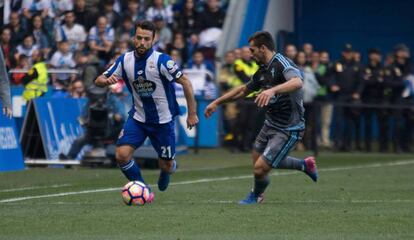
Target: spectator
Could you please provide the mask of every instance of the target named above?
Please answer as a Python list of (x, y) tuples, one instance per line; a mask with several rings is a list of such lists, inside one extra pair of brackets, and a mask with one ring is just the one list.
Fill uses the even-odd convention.
[(199, 47), (199, 38), (197, 34), (192, 34), (188, 40), (186, 46), (187, 44), (188, 53), (188, 57), (193, 56), (193, 54)]
[(307, 63), (307, 57), (305, 51), (299, 51), (296, 57), (295, 62), (300, 70), (302, 71), (303, 75), (303, 101), (305, 109), (305, 120), (306, 128), (303, 140), (304, 147), (307, 149), (314, 149), (316, 143), (312, 142), (313, 138), (312, 139), (312, 134), (316, 125), (314, 115), (315, 108), (314, 110), (313, 101), (317, 94), (318, 90), (320, 86), (311, 67)]
[(218, 0), (207, 0), (207, 3), (205, 8), (203, 12), (201, 12), (199, 20), (200, 28), (199, 26), (199, 31), (202, 31), (211, 28), (219, 28), (221, 29), (224, 23), (225, 15), (224, 11), (220, 8), (219, 4), (220, 4)]
[(297, 50), (296, 46), (292, 44), (288, 44), (287, 46), (286, 44), (285, 50), (284, 52), (287, 57), (292, 60), (296, 59), (297, 51)]
[(179, 53), (180, 54), (181, 66), (187, 64), (189, 59), (188, 54), (188, 48), (187, 48), (184, 36), (182, 33), (183, 32), (176, 32), (174, 35), (172, 44), (169, 45), (168, 48), (170, 52), (173, 49), (177, 50)]
[(48, 34), (53, 35), (53, 20), (55, 16), (52, 5), (51, 0), (23, 0), (22, 5), (22, 12), (24, 17), (22, 23), (25, 27), (27, 27), (29, 22), (33, 15), (37, 14), (41, 16), (42, 17), (45, 29), (48, 31)]
[(194, 52), (192, 60), (189, 64), (188, 68), (192, 70), (195, 70), (204, 71), (205, 76), (204, 77), (205, 82), (202, 91), (202, 96), (206, 99), (212, 99), (216, 97), (217, 95), (217, 89), (214, 81), (215, 79), (215, 71), (214, 67), (210, 62), (205, 60), (202, 52), (198, 50)]
[(304, 53), (305, 53), (306, 57), (306, 65), (310, 65), (312, 60), (313, 49), (313, 45), (310, 43), (304, 43), (302, 48)]
[(34, 37), (35, 43), (39, 48), (43, 55), (45, 59), (47, 59), (51, 50), (51, 46), (50, 44), (49, 37), (46, 30), (43, 26), (43, 20), (40, 15), (36, 14), (32, 16), (31, 25), (29, 28), (29, 33), (33, 35)]
[(56, 42), (67, 41), (70, 47), (70, 51), (71, 51), (73, 55), (76, 51), (81, 51), (84, 49), (87, 36), (84, 28), (82, 25), (75, 22), (76, 19), (74, 11), (66, 11), (64, 14), (64, 23), (55, 27), (55, 38)]
[[(410, 49), (404, 44), (397, 44), (394, 49), (394, 62), (385, 69), (385, 75), (384, 84), (387, 93), (386, 98), (391, 104), (400, 105), (406, 105), (408, 106), (413, 103), (408, 99), (403, 98), (404, 81), (412, 71), (409, 60), (410, 56)], [(408, 110), (393, 110), (391, 113), (394, 119), (393, 136), (394, 151), (397, 152), (403, 151), (404, 152), (411, 152), (412, 138), (411, 134), (412, 132), (412, 126), (411, 121), (412, 112)]]
[(11, 29), (11, 43), (15, 46), (16, 46), (21, 43), (22, 43), (23, 39), (24, 38), (26, 34), (26, 30), (21, 24), (20, 20), (20, 16), (18, 12), (13, 11), (10, 15), (10, 23), (7, 25), (6, 26)]
[(167, 45), (171, 43), (172, 39), (172, 32), (168, 26), (166, 26), (165, 21), (162, 15), (158, 15), (154, 17), (153, 21), (155, 25), (156, 29), (156, 43), (153, 45), (157, 45), (153, 48), (157, 49), (158, 48), (161, 52), (165, 52), (167, 49)]
[(95, 55), (91, 54), (86, 54), (82, 52), (77, 52), (75, 57), (76, 63), (76, 67), (79, 72), (77, 78), (83, 80), (85, 87), (86, 88), (87, 88), (91, 87), (94, 83), (94, 81), (99, 75), (102, 72), (99, 65), (100, 64), (99, 60)]
[(128, 0), (127, 9), (124, 16), (130, 16), (133, 22), (137, 23), (138, 22), (145, 19), (145, 13), (141, 7), (140, 5), (140, 1), (138, 0)]
[(135, 32), (135, 28), (134, 23), (131, 17), (132, 16), (127, 15), (123, 17), (122, 23), (116, 30), (116, 39), (118, 39), (120, 41), (127, 41), (130, 46), (132, 47), (133, 45), (133, 39)]
[(358, 51), (353, 51), (352, 54), (353, 60), (356, 64), (360, 65), (362, 64), (361, 61), (361, 53)]
[[(69, 43), (66, 41), (62, 41), (58, 43), (58, 50), (53, 54), (49, 63), (50, 67), (60, 69), (72, 69), (76, 66), (75, 62), (73, 58), (73, 54), (70, 51), (69, 47)], [(52, 73), (51, 76), (53, 85), (55, 85), (57, 81), (58, 83), (56, 84), (63, 85), (66, 87), (68, 86), (70, 81), (74, 80), (75, 76), (74, 74), (62, 73)]]
[[(30, 66), (28, 57), (26, 55), (22, 54), (19, 56), (18, 63), (18, 64), (15, 69), (20, 70), (28, 70)], [(26, 74), (27, 73), (12, 73), (11, 76), (11, 84), (14, 85), (19, 85), (23, 84), (23, 79)]]
[(0, 44), (2, 52), (4, 56), (4, 59), (7, 70), (9, 70), (15, 67), (16, 65), (16, 61), (15, 57), (16, 51), (15, 47), (12, 45), (11, 40), (11, 29), (8, 27), (3, 27), (1, 30), (0, 40)]
[(91, 11), (90, 11), (86, 8), (86, 4), (85, 0), (75, 0), (74, 6), (74, 10), (73, 11), (75, 15), (75, 22), (79, 24), (85, 28), (85, 31), (89, 31), (92, 26), (96, 23), (96, 14), (95, 14)]
[(104, 16), (100, 16), (97, 20), (96, 26), (92, 27), (89, 32), (89, 48), (97, 55), (99, 59), (103, 59), (106, 63), (110, 58), (110, 51), (112, 50), (114, 39), (114, 29), (107, 25), (107, 18)]
[(74, 7), (74, 1), (72, 0), (52, 0), (52, 4), (53, 10), (56, 16), (60, 16), (64, 14), (67, 11), (73, 11)]
[(177, 13), (175, 17), (175, 25), (174, 27), (175, 31), (183, 31), (183, 34), (185, 38), (189, 38), (192, 34), (198, 32), (199, 25), (199, 21), (198, 19), (199, 15), (196, 11), (194, 5), (194, 0), (185, 0), (185, 4), (183, 10)]
[(151, 7), (150, 6), (146, 12), (146, 19), (152, 21), (156, 16), (160, 16), (161, 15), (164, 21), (169, 25), (171, 25), (173, 21), (173, 17), (172, 6), (168, 4), (169, 5), (164, 5), (164, 1), (162, 0), (153, 0), (153, 4)]
[(25, 76), (23, 79), (23, 84), (25, 85), (25, 89), (23, 93), (23, 97), (27, 102), (35, 98), (42, 96), (47, 92), (48, 74), (46, 63), (44, 62), (42, 54), (39, 50), (34, 50), (32, 54), (34, 65)]
[[(346, 44), (342, 52), (342, 58), (334, 63), (333, 67), (330, 71), (331, 77), (331, 84), (330, 88), (333, 93), (335, 100), (341, 103), (356, 103), (360, 101), (361, 87), (361, 70), (358, 64), (354, 62), (352, 54), (352, 45)], [(361, 150), (360, 141), (360, 111), (354, 107), (340, 107), (335, 110), (336, 114), (335, 135), (335, 146), (338, 150), (347, 151), (351, 150), (352, 129), (355, 129), (356, 145), (357, 150)], [(345, 126), (341, 126), (343, 122)]]
[[(381, 63), (381, 52), (377, 49), (370, 49), (368, 53), (368, 64), (364, 67), (362, 72), (363, 80), (363, 89), (361, 97), (363, 103), (374, 104), (384, 104), (384, 69)], [(378, 120), (379, 128), (379, 139), (380, 151), (388, 151), (388, 138), (387, 133), (389, 129), (387, 112), (385, 109), (371, 108), (364, 108), (362, 113), (364, 117), (365, 123), (365, 150), (369, 152), (371, 151), (372, 132), (372, 120), (374, 116)]]
[(237, 48), (233, 50), (234, 54), (235, 60), (243, 58), (242, 57), (242, 52), (241, 48)]
[(246, 46), (241, 49), (241, 59), (237, 59), (234, 64), (234, 71), (240, 82), (232, 84), (234, 88), (235, 87), (248, 82), (253, 74), (260, 68), (252, 58), (252, 55), (250, 49)]
[(73, 98), (82, 98), (86, 97), (85, 88), (85, 87), (82, 80), (78, 79), (77, 79), (73, 81), (72, 81), (69, 87), (70, 95)]
[(320, 87), (316, 96), (316, 100), (322, 103), (320, 106), (320, 115), (318, 112), (316, 116), (320, 116), (320, 136), (319, 141), (321, 146), (329, 149), (332, 145), (330, 139), (330, 129), (332, 118), (333, 106), (331, 102), (332, 97), (329, 86), (330, 84), (329, 78), (328, 69), (332, 69), (332, 63), (330, 62), (329, 53), (326, 51), (320, 51), (320, 58), (318, 66), (315, 69), (315, 65), (316, 59), (312, 64), (314, 69), (315, 75), (319, 83)]
[(17, 46), (17, 52), (15, 56), (15, 59), (18, 59), (21, 54), (22, 54), (26, 55), (29, 59), (29, 63), (32, 64), (33, 61), (32, 58), (33, 51), (40, 49), (38, 47), (34, 42), (34, 39), (33, 35), (29, 34), (28, 34), (24, 37), (23, 42), (23, 43)]
[(114, 9), (114, 0), (104, 0), (102, 5), (103, 5), (101, 9), (103, 9), (103, 13), (100, 15), (106, 16), (108, 23), (111, 27), (115, 29), (119, 26), (121, 21), (121, 17)]

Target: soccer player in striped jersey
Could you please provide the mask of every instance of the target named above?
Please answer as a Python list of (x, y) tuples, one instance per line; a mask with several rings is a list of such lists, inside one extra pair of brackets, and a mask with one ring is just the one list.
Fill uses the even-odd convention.
[(292, 61), (281, 54), (275, 52), (274, 40), (269, 32), (258, 32), (249, 38), (249, 46), (252, 53), (253, 57), (261, 66), (248, 83), (232, 90), (214, 101), (205, 108), (205, 117), (210, 117), (219, 105), (231, 101), (244, 97), (253, 92), (259, 92), (255, 100), (257, 107), (266, 107), (266, 116), (264, 124), (254, 143), (252, 155), (254, 170), (254, 187), (247, 197), (240, 202), (240, 204), (253, 204), (263, 202), (263, 194), (266, 188), (270, 183), (268, 175), (272, 168), (281, 169), (294, 169), (302, 171), (308, 175), (316, 183), (318, 176), (315, 161), (313, 157), (308, 157), (304, 159), (298, 159), (293, 157), (287, 156), (289, 152), (301, 138), (305, 129), (304, 121), (303, 94), (302, 89), (303, 81), (303, 77), (300, 71)]
[[(179, 113), (179, 107), (176, 99), (173, 81), (182, 85), (187, 103), (188, 111), (187, 126), (190, 130), (199, 122), (196, 112), (196, 105), (191, 84), (186, 76), (170, 56), (156, 51), (152, 48), (156, 29), (153, 23), (148, 21), (142, 21), (137, 24), (134, 39), (135, 50), (121, 55), (111, 67), (94, 81), (97, 86), (104, 87), (116, 83), (119, 79), (123, 79), (133, 98), (133, 106), (124, 127), (119, 136), (116, 149), (116, 160), (125, 176), (131, 181), (137, 180), (145, 183), (138, 166), (132, 158), (135, 149), (141, 146), (146, 138), (149, 137), (154, 148), (158, 154), (161, 172), (158, 182), (159, 191), (164, 191), (168, 186), (171, 174), (176, 170), (175, 151), (175, 134), (174, 119)], [(153, 192), (150, 197), (153, 198)]]

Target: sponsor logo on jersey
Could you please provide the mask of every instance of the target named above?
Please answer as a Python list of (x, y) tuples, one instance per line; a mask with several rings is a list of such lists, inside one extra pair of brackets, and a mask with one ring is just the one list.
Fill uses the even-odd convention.
[(156, 88), (156, 84), (153, 82), (145, 79), (141, 76), (139, 76), (138, 79), (133, 82), (133, 85), (135, 89), (137, 94), (141, 97), (150, 97), (154, 92)]

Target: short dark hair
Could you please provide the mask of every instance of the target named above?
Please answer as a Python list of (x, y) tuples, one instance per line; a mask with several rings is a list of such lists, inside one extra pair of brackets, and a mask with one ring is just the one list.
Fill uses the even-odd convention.
[(272, 36), (269, 32), (265, 31), (259, 31), (255, 33), (248, 39), (249, 44), (252, 41), (254, 41), (254, 45), (258, 47), (259, 47), (262, 45), (263, 45), (269, 49), (270, 51), (274, 51), (275, 49), (275, 44)]
[(146, 20), (142, 20), (144, 21), (140, 21), (136, 24), (135, 29), (140, 28), (146, 30), (152, 31), (153, 33), (153, 39), (155, 36), (156, 28), (153, 22)]

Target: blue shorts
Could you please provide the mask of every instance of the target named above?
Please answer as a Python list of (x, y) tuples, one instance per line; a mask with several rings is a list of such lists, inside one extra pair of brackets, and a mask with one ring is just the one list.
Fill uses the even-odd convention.
[(118, 140), (116, 145), (119, 146), (126, 145), (130, 145), (136, 149), (142, 145), (148, 136), (152, 145), (158, 154), (159, 158), (166, 160), (173, 160), (175, 157), (175, 122), (173, 121), (163, 124), (154, 124), (142, 123), (136, 120), (132, 117), (128, 117), (127, 121), (124, 126), (119, 135)]

